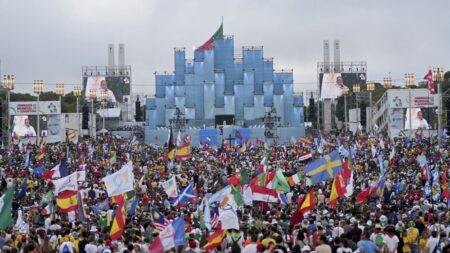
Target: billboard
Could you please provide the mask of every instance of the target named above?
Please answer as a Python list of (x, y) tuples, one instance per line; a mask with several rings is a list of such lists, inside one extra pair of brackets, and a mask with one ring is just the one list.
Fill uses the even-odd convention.
[(366, 84), (366, 72), (348, 73), (335, 73), (331, 72), (329, 73), (319, 73), (320, 97), (322, 99), (334, 99), (342, 95), (343, 90), (347, 90), (352, 91), (353, 85), (358, 83), (359, 84)]
[(106, 92), (106, 99), (108, 103), (108, 107), (117, 107), (117, 103), (123, 102), (123, 97), (126, 95), (130, 95), (130, 78), (127, 76), (89, 76), (83, 78), (84, 88), (84, 93), (86, 98), (89, 98), (90, 94), (89, 93), (90, 90), (94, 90), (98, 99), (101, 95), (102, 91)]
[(390, 124), (391, 128), (399, 130), (418, 130), (420, 129), (425, 130), (434, 129), (436, 128), (434, 123), (437, 121), (437, 114), (435, 108), (430, 108), (422, 107), (424, 108), (416, 107), (409, 108), (390, 108)]
[[(25, 140), (28, 142), (34, 143), (37, 136), (44, 137), (45, 141), (49, 143), (60, 141), (61, 135), (61, 110), (59, 101), (43, 101), (37, 102), (34, 101), (30, 102), (10, 102), (10, 123), (12, 127), (12, 136), (17, 140)], [(37, 123), (39, 119), (39, 130)]]

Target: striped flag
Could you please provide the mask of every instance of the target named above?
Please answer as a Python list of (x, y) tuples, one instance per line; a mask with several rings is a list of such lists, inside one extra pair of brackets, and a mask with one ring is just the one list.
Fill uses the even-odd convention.
[(207, 238), (207, 245), (206, 243), (203, 247), (203, 249), (207, 251), (212, 250), (221, 245), (222, 242), (226, 235), (226, 231), (222, 229), (219, 229), (216, 231)]
[(62, 211), (67, 213), (73, 211), (77, 210), (78, 204), (78, 202), (77, 191), (66, 190), (66, 191), (59, 192), (56, 198), (56, 203), (57, 205)]
[(311, 190), (305, 197), (299, 209), (299, 211), (303, 213), (312, 209), (315, 207), (315, 194), (313, 190)]
[(288, 184), (292, 186), (295, 185), (300, 184), (304, 179), (303, 173), (301, 172), (297, 172), (297, 173), (291, 176), (286, 178), (288, 183), (290, 183)]
[(156, 230), (161, 231), (165, 229), (170, 223), (170, 221), (162, 214), (158, 211), (157, 210), (153, 210), (152, 212), (153, 224)]
[(123, 196), (124, 195), (118, 195), (112, 197), (118, 205), (115, 216), (112, 223), (110, 232), (110, 236), (112, 240), (116, 240), (120, 239), (125, 228), (126, 215), (125, 208), (125, 200)]

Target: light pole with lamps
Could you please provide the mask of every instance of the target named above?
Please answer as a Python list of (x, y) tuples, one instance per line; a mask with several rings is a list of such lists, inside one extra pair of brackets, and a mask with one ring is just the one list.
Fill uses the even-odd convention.
[(95, 136), (94, 125), (94, 100), (95, 100), (97, 96), (96, 91), (95, 89), (90, 89), (89, 92), (89, 96), (91, 103), (91, 110), (90, 125), (91, 133), (90, 131), (90, 136)]
[(356, 104), (357, 112), (357, 131), (358, 131), (360, 123), (360, 111), (358, 101), (358, 95), (360, 92), (360, 84), (356, 83), (355, 85), (354, 83), (352, 90), (353, 88), (353, 92), (355, 95)]
[(41, 133), (40, 132), (40, 110), (39, 106), (40, 102), (40, 94), (43, 93), (43, 80), (34, 80), (33, 85), (34, 93), (37, 94), (37, 131), (36, 142), (39, 146), (40, 137)]
[(371, 116), (373, 116), (372, 112), (373, 112), (372, 108), (373, 104), (372, 97), (372, 93), (375, 89), (375, 85), (373, 81), (368, 81), (367, 84), (367, 88), (366, 86), (368, 93), (369, 91), (369, 102), (370, 106), (369, 113), (369, 120), (368, 131), (371, 131), (372, 129), (373, 121), (372, 123), (373, 117)]
[(347, 107), (347, 98), (346, 98), (348, 94), (348, 90), (346, 88), (343, 92), (344, 100), (344, 119), (345, 127), (345, 131), (348, 132), (348, 124)]
[(392, 79), (389, 75), (388, 77), (384, 77), (383, 80), (383, 85), (386, 90), (390, 89), (391, 87), (392, 89), (393, 83)]
[(414, 73), (407, 73), (404, 75), (404, 79), (405, 85), (408, 89), (409, 97), (409, 103), (408, 101), (409, 107), (409, 137), (411, 138), (413, 133), (412, 124), (412, 104), (411, 93), (411, 89), (414, 85), (415, 87), (415, 78)]
[(438, 140), (438, 145), (440, 149), (441, 147), (441, 143), (442, 143), (441, 139), (442, 133), (442, 115), (443, 117), (442, 108), (442, 87), (441, 83), (444, 79), (444, 69), (440, 67), (435, 67), (437, 68), (433, 68), (432, 73), (433, 82), (437, 83), (438, 87), (438, 93), (437, 91), (438, 97), (438, 132), (437, 136)]
[(81, 96), (81, 87), (75, 85), (73, 93), (76, 98), (76, 104), (77, 122), (78, 139), (78, 141), (81, 134), (80, 125), (81, 125), (80, 121), (79, 106), (79, 99)]
[(101, 104), (102, 108), (102, 132), (106, 131), (105, 130), (105, 110), (107, 102), (106, 100), (107, 98), (107, 92), (105, 90), (101, 90), (100, 95)]
[(11, 140), (10, 125), (10, 114), (9, 116), (10, 110), (10, 93), (15, 87), (15, 76), (13, 75), (4, 75), (3, 78), (3, 88), (5, 88), (7, 92), (7, 127), (8, 143), (9, 145)]
[(56, 88), (55, 91), (56, 93), (59, 97), (60, 105), (62, 109), (62, 97), (64, 94), (64, 84), (56, 84)]

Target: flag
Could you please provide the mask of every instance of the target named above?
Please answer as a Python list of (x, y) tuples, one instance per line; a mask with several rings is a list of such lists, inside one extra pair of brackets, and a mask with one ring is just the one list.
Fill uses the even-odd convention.
[(353, 195), (354, 189), (354, 174), (352, 170), (350, 177), (350, 178), (347, 183), (346, 188), (345, 198), (346, 197), (351, 197)]
[(243, 168), (233, 174), (232, 177), (231, 177), (227, 180), (228, 184), (238, 186), (248, 184), (250, 180), (249, 179), (249, 172), (247, 169)]
[(308, 159), (312, 158), (312, 153), (309, 151), (304, 151), (299, 154), (299, 158), (298, 160), (300, 161), (304, 161)]
[(70, 175), (56, 180), (52, 180), (53, 183), (55, 187), (54, 190), (55, 195), (63, 191), (77, 191), (78, 189), (78, 175), (76, 172), (71, 174)]
[(128, 200), (126, 200), (126, 207), (127, 215), (132, 217), (133, 216), (136, 214), (137, 204), (138, 206), (139, 198), (135, 196)]
[(299, 209), (300, 212), (304, 213), (315, 208), (315, 195), (314, 191), (311, 190), (305, 197)]
[(165, 216), (155, 209), (151, 212), (154, 228), (155, 226), (156, 230), (161, 231), (165, 229), (170, 223), (170, 222)]
[(350, 163), (348, 158), (344, 158), (344, 160), (342, 166), (342, 176), (344, 180), (344, 182), (346, 182), (347, 183), (350, 178), (352, 171), (351, 171), (349, 163)]
[(269, 153), (265, 153), (260, 163), (261, 167), (259, 168), (261, 168), (261, 172), (265, 172), (267, 171), (269, 166), (268, 159)]
[(374, 189), (375, 188), (369, 187), (366, 188), (356, 195), (356, 200), (358, 204), (359, 204), (363, 203), (367, 201), (371, 195)]
[(282, 170), (278, 170), (275, 175), (272, 186), (277, 192), (281, 192), (285, 193), (290, 191), (290, 187), (285, 177), (281, 171)]
[(190, 157), (190, 143), (185, 141), (181, 146), (177, 146), (177, 148), (175, 154), (175, 158), (180, 159), (185, 159), (189, 157)]
[(172, 200), (172, 205), (175, 206), (180, 205), (184, 205), (190, 201), (192, 199), (196, 197), (196, 192), (195, 194), (194, 188), (192, 183), (189, 184), (189, 185), (182, 190), (179, 194), (177, 198), (173, 199)]
[(168, 147), (167, 156), (169, 160), (173, 160), (175, 156), (175, 146), (173, 142), (173, 133), (172, 128), (170, 128), (169, 135), (168, 143)]
[(220, 203), (220, 207), (224, 207), (228, 205), (232, 206), (235, 210), (239, 206), (243, 206), (244, 202), (243, 197), (239, 189), (234, 186), (231, 186), (229, 194), (224, 197)]
[(219, 209), (219, 219), (221, 223), (222, 227), (222, 229), (234, 229), (239, 230), (239, 222), (236, 211), (231, 206), (227, 206), (227, 207)]
[(67, 190), (59, 193), (56, 198), (56, 203), (57, 205), (62, 211), (67, 213), (73, 211), (77, 210), (78, 204), (78, 202), (77, 191), (73, 191)]
[(23, 179), (22, 184), (21, 184), (17, 193), (15, 196), (15, 200), (18, 201), (19, 201), (26, 196), (27, 187), (28, 183), (28, 179), (27, 177)]
[(342, 175), (341, 174), (337, 174), (333, 181), (330, 196), (330, 207), (335, 208), (337, 204), (337, 200), (343, 196), (346, 192), (345, 183)]
[(246, 152), (247, 148), (245, 142), (240, 148), (239, 150), (241, 154), (242, 153)]
[(4, 231), (5, 230), (13, 225), (12, 212), (12, 203), (14, 191), (14, 187), (11, 187), (7, 188), (5, 193), (0, 197), (0, 231)]
[(310, 177), (312, 184), (316, 184), (320, 182), (329, 180), (334, 178), (337, 174), (342, 172), (342, 164), (339, 153), (338, 151), (334, 151), (329, 154), (324, 156), (324, 157), (316, 160), (306, 165), (305, 169), (306, 175)]
[(303, 181), (304, 179), (303, 173), (301, 172), (297, 172), (297, 173), (291, 176), (286, 178), (288, 183), (289, 183), (290, 186), (296, 185)]
[(29, 165), (30, 160), (30, 156), (31, 150), (29, 150), (27, 149), (26, 153), (24, 155), (24, 166), (26, 169)]
[(277, 203), (279, 202), (279, 198), (278, 194), (275, 189), (270, 189), (265, 187), (256, 185), (252, 185), (251, 187), (252, 195), (252, 200), (255, 201), (270, 202)]
[(176, 180), (175, 176), (172, 176), (171, 178), (166, 181), (162, 182), (162, 186), (164, 190), (169, 198), (176, 198), (178, 195), (178, 189)]
[(213, 49), (214, 45), (214, 41), (219, 39), (223, 39), (223, 24), (221, 24), (219, 28), (217, 30), (213, 35), (212, 37), (208, 39), (205, 43), (196, 49), (196, 51), (200, 52), (203, 51), (208, 51)]
[(112, 174), (102, 178), (106, 186), (108, 196), (111, 197), (125, 193), (134, 190), (134, 177), (132, 163), (130, 160), (127, 164), (123, 165), (120, 170)]
[(212, 250), (220, 246), (223, 240), (226, 236), (226, 230), (220, 229), (217, 230), (207, 238), (207, 242), (203, 247), (204, 250), (207, 251)]
[(23, 219), (22, 210), (18, 210), (18, 214), (16, 222), (13, 228), (13, 230), (17, 231), (20, 233), (24, 234), (28, 234), (29, 232), (29, 226), (27, 222)]
[(111, 156), (109, 160), (109, 164), (112, 165), (116, 163), (117, 161), (117, 155), (115, 151), (111, 151)]
[(124, 195), (117, 195), (112, 197), (117, 205), (117, 207), (114, 219), (113, 219), (110, 231), (110, 236), (112, 240), (119, 240), (125, 228), (126, 215), (125, 208), (125, 200), (123, 196)]
[(425, 81), (426, 80), (428, 84), (428, 89), (431, 95), (432, 94), (436, 94), (436, 89), (435, 85), (433, 81), (433, 77), (432, 70), (429, 70), (424, 77)]
[(210, 204), (216, 202), (220, 202), (226, 196), (231, 192), (231, 187), (232, 186), (228, 185), (210, 196), (207, 203)]
[(162, 253), (167, 251), (171, 249), (176, 246), (185, 245), (185, 232), (184, 228), (185, 226), (185, 222), (183, 217), (179, 217), (168, 225), (164, 230), (160, 231), (158, 237), (153, 241), (149, 247), (149, 253)]
[(41, 176), (44, 174), (44, 167), (40, 164), (38, 164), (38, 165), (34, 167), (33, 172), (36, 175), (40, 177)]

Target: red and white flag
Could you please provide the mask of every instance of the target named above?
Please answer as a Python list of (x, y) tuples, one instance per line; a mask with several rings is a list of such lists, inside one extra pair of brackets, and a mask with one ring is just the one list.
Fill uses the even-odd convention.
[(312, 153), (308, 151), (304, 151), (300, 153), (299, 156), (299, 161), (302, 161), (312, 158)]
[(251, 187), (252, 193), (252, 197), (253, 201), (257, 201), (268, 202), (278, 203), (279, 202), (279, 198), (278, 194), (275, 189), (270, 189), (265, 187), (256, 185), (252, 185)]
[(432, 94), (436, 94), (436, 87), (433, 81), (433, 77), (432, 72), (433, 71), (429, 70), (424, 77), (425, 81), (426, 80), (428, 84), (428, 89), (431, 95)]

